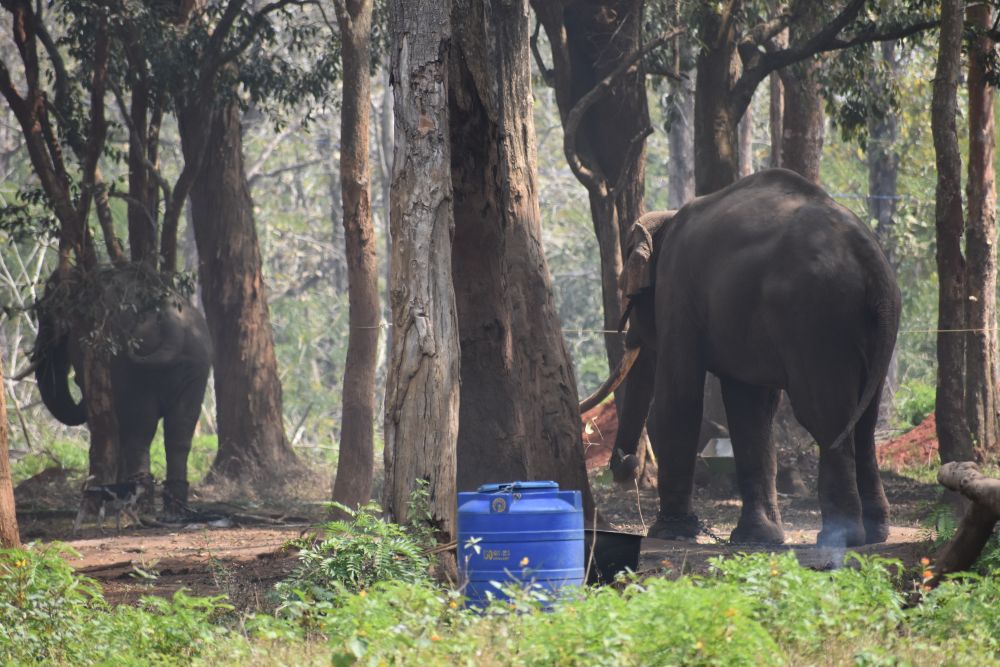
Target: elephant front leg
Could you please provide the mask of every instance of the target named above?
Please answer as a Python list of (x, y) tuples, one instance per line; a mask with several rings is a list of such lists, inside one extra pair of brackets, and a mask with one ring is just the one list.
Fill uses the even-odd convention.
[(690, 539), (696, 537), (699, 530), (699, 522), (692, 508), (693, 485), (698, 439), (702, 418), (705, 370), (695, 354), (674, 355), (672, 360), (662, 353), (657, 367), (653, 409), (650, 418), (656, 422), (650, 433), (659, 462), (658, 485), (661, 506), (656, 521), (649, 531), (647, 536), (662, 539)]
[(776, 472), (776, 454), (771, 432), (774, 415), (780, 394), (778, 390), (750, 385), (731, 379), (725, 379), (720, 382), (734, 451), (738, 482), (743, 504), (740, 518), (731, 535), (731, 542), (738, 543), (783, 544), (784, 536), (775, 486)]

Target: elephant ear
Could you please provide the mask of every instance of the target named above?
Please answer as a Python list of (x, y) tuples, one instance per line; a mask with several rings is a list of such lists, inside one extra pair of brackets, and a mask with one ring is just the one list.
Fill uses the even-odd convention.
[(630, 229), (626, 241), (626, 259), (621, 278), (621, 287), (626, 298), (631, 298), (650, 288), (653, 284), (654, 248), (654, 239), (663, 226), (673, 218), (676, 211), (663, 211), (646, 214), (634, 223)]

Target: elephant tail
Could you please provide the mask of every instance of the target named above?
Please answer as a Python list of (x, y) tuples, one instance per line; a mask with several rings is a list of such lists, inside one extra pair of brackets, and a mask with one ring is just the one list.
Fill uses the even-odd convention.
[(871, 347), (871, 356), (868, 364), (866, 382), (859, 401), (847, 425), (831, 446), (834, 450), (838, 449), (850, 435), (873, 401), (881, 399), (876, 394), (881, 386), (888, 371), (896, 341), (900, 316), (900, 305), (901, 299), (898, 288), (894, 281), (890, 281), (888, 287), (869, 291), (869, 311), (874, 317), (876, 324)]

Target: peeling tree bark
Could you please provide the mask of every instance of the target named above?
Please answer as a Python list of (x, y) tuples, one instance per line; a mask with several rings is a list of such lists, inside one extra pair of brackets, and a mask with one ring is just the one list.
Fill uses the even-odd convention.
[(443, 542), (456, 536), (456, 503), (455, 486), (459, 399), (459, 342), (452, 277), (452, 239), (453, 223), (448, 110), (448, 71), (451, 4), (449, 0), (393, 0), (391, 5), (392, 67), (395, 119), (395, 140), (391, 199), (392, 256), (390, 290), (393, 317), (392, 344), (386, 393), (384, 509), (393, 520), (407, 522), (410, 497), (419, 479), (429, 482), (431, 519)]

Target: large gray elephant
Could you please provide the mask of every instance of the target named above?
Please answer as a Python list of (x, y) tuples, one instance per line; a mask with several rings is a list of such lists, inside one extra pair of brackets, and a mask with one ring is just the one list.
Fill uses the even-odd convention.
[[(123, 307), (116, 328), (124, 332), (127, 341), (111, 359), (111, 378), (114, 407), (119, 429), (118, 481), (125, 481), (149, 472), (151, 442), (162, 418), (167, 472), (163, 488), (164, 509), (168, 514), (180, 511), (188, 499), (187, 463), (194, 431), (198, 420), (212, 361), (212, 349), (207, 324), (201, 312), (183, 298), (169, 298), (156, 308), (136, 311)], [(69, 390), (69, 370), (74, 369), (78, 385), (82, 384), (82, 357), (79, 345), (79, 333), (66, 330), (43, 299), (39, 313), (39, 331), (32, 356), (41, 400), (55, 418), (66, 425), (81, 425), (87, 422), (85, 395), (78, 403)], [(45, 294), (50, 295), (56, 282), (53, 277), (48, 284)]]
[(707, 371), (719, 377), (733, 444), (743, 508), (731, 539), (735, 542), (782, 543), (784, 536), (775, 490), (776, 456), (770, 430), (780, 390), (786, 390), (796, 418), (820, 445), (819, 493), (822, 518), (819, 544), (852, 545), (885, 541), (888, 534), (888, 506), (876, 463), (874, 437), (881, 388), (895, 343), (900, 314), (900, 294), (891, 268), (871, 229), (819, 188), (791, 171), (775, 169), (754, 174), (712, 195), (697, 198), (676, 212), (649, 213), (631, 227), (622, 279), (628, 325), (626, 360), (591, 400), (596, 400), (624, 376), (624, 400), (611, 466), (617, 480), (626, 480), (637, 471), (636, 445), (648, 413), (650, 434), (659, 462), (660, 512), (648, 535), (663, 538), (694, 537), (699, 527), (692, 506), (692, 483)]

